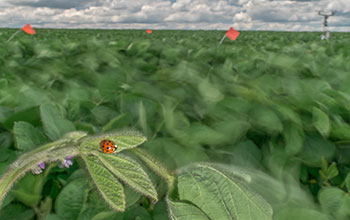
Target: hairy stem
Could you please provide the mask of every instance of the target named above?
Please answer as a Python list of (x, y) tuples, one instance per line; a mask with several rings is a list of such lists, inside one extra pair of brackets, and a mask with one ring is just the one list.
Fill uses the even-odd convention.
[(68, 156), (74, 156), (80, 153), (78, 150), (70, 141), (64, 141), (60, 140), (60, 141), (53, 142), (42, 146), (24, 154), (11, 164), (8, 169), (3, 175), (0, 180), (0, 207), (3, 200), (7, 193), (11, 188), (16, 181), (25, 175), (26, 171), (27, 172), (37, 165), (42, 162), (52, 162), (57, 160), (61, 158), (64, 158)]

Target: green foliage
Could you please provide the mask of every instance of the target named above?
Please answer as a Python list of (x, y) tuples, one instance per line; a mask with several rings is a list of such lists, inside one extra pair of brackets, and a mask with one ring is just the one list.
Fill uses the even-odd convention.
[(114, 175), (106, 168), (100, 165), (101, 163), (98, 157), (90, 155), (92, 156), (83, 156), (84, 161), (85, 161), (91, 175), (92, 179), (100, 193), (109, 205), (114, 209), (121, 211), (125, 211), (125, 197), (123, 187)]
[[(350, 127), (349, 122), (350, 98), (348, 33), (333, 33), (329, 41), (319, 41), (319, 33), (263, 32), (242, 32), (236, 42), (226, 41), (217, 47), (225, 31), (154, 31), (150, 37), (141, 30), (71, 30), (37, 29), (37, 35), (18, 34), (11, 42), (5, 42), (16, 29), (0, 29), (0, 80), (0, 197), (3, 202), (0, 213), (0, 219), (102, 219), (178, 219), (207, 218), (232, 219), (230, 214), (243, 218), (250, 214), (257, 219), (272, 218), (276, 219), (347, 219), (345, 199), (350, 187)], [(120, 198), (112, 198), (108, 204), (101, 195), (112, 195), (116, 193), (104, 184), (102, 174), (124, 190)], [(102, 139), (111, 139), (119, 146), (115, 155), (105, 155), (98, 146)], [(197, 184), (205, 191), (206, 201), (201, 197), (188, 198), (196, 190), (187, 190)], [(68, 169), (55, 167), (69, 156), (74, 156), (73, 165)], [(45, 172), (36, 176), (27, 173), (38, 168), (40, 162), (46, 162)], [(111, 209), (116, 202), (122, 212)], [(79, 181), (86, 182), (79, 187), (75, 186)], [(242, 191), (253, 198), (250, 202)], [(227, 202), (227, 210), (219, 201)], [(189, 164), (199, 162), (203, 167)], [(76, 204), (70, 206), (67, 198)], [(127, 130), (140, 130), (142, 134)], [(127, 131), (114, 132), (117, 128)], [(84, 168), (94, 167), (92, 172)], [(224, 215), (215, 214), (216, 209)]]
[(209, 218), (199, 209), (195, 206), (182, 202), (174, 202), (170, 200), (168, 200), (169, 211), (169, 215), (171, 220), (209, 220)]
[(80, 219), (80, 215), (82, 214), (85, 207), (84, 207), (88, 196), (88, 192), (89, 188), (87, 186), (87, 181), (84, 179), (78, 179), (71, 182), (65, 186), (58, 196), (55, 203), (55, 211), (60, 218), (63, 219)]
[[(229, 168), (223, 169), (218, 169), (217, 167), (204, 164), (199, 164), (186, 169), (178, 176), (178, 187), (180, 200), (187, 200), (194, 204), (199, 208), (211, 219), (272, 219), (272, 208), (263, 198), (254, 192), (247, 186), (249, 177), (245, 177), (245, 179), (240, 178), (241, 174)], [(185, 211), (189, 206), (184, 206), (181, 208), (176, 208)]]
[(331, 218), (340, 220), (347, 219), (350, 217), (350, 194), (346, 193), (340, 189), (333, 187), (329, 187), (321, 190), (318, 196), (322, 208)]
[(155, 201), (158, 200), (156, 191), (151, 181), (147, 175), (143, 170), (139, 164), (129, 158), (125, 156), (121, 156), (117, 157), (109, 155), (101, 154), (98, 157), (105, 166), (116, 176), (127, 184), (128, 184), (133, 188), (142, 194), (151, 198)]
[(41, 118), (43, 125), (44, 130), (47, 136), (52, 140), (56, 140), (63, 136), (66, 133), (75, 130), (74, 125), (69, 121), (63, 117), (62, 113), (58, 107), (53, 104), (49, 103), (44, 103), (46, 104), (41, 105), (40, 110)]
[(47, 142), (48, 140), (44, 135), (29, 123), (27, 122), (23, 122), (19, 121), (14, 124), (14, 128), (13, 129), (15, 134), (16, 140), (17, 149), (24, 151), (28, 151), (29, 150), (37, 147)]

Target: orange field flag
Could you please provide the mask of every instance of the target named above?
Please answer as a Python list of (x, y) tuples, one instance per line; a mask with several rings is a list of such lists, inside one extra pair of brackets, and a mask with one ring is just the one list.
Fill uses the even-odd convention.
[(230, 38), (232, 40), (236, 40), (236, 39), (239, 35), (240, 34), (239, 31), (236, 30), (232, 27), (230, 27), (230, 28), (225, 34), (222, 38), (219, 44), (220, 46), (225, 38), (226, 37)]
[(235, 30), (233, 27), (229, 27), (231, 28), (226, 32), (226, 36), (232, 40), (236, 40), (236, 39), (239, 35), (240, 34), (239, 31)]
[(34, 29), (32, 28), (30, 24), (27, 24), (21, 28), (22, 30), (31, 35), (35, 34), (36, 33)]
[(152, 32), (152, 30), (151, 29), (147, 29), (146, 32), (147, 34), (151, 34)]

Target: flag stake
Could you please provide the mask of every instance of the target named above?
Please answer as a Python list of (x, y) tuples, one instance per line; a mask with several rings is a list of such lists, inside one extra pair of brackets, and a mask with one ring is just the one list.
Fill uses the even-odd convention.
[(226, 36), (226, 33), (222, 38), (219, 44), (220, 46), (224, 40)]
[(18, 30), (13, 34), (11, 36), (7, 41), (8, 42), (13, 39), (13, 37), (17, 35), (21, 30)]

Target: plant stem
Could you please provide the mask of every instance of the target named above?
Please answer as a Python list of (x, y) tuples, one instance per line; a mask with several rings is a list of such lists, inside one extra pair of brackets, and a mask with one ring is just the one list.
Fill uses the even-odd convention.
[(11, 188), (16, 181), (25, 175), (26, 172), (30, 170), (35, 166), (42, 162), (51, 162), (69, 156), (73, 156), (78, 154), (79, 152), (76, 147), (72, 146), (71, 142), (63, 141), (57, 141), (42, 146), (22, 155), (15, 161), (10, 165), (8, 169), (3, 175), (0, 180), (0, 207), (3, 200), (7, 193)]

